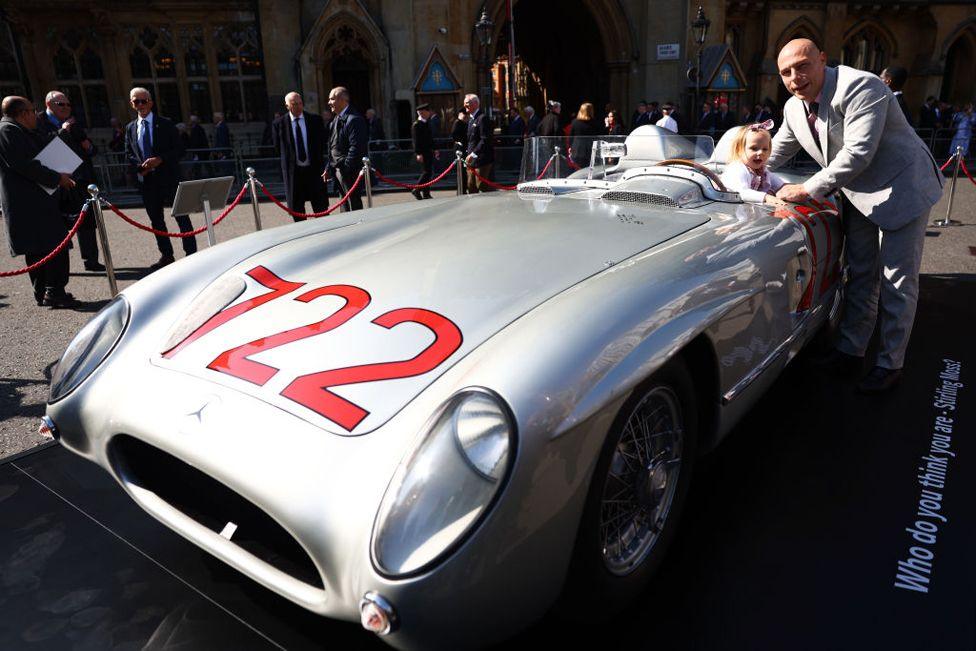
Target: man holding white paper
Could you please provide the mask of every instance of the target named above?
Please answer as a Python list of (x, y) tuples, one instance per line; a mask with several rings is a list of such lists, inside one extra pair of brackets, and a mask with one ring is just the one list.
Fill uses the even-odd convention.
[[(0, 202), (12, 256), (24, 255), (28, 266), (48, 256), (63, 240), (69, 231), (59, 211), (58, 200), (42, 186), (71, 189), (75, 184), (70, 175), (50, 169), (35, 159), (45, 144), (36, 130), (37, 117), (32, 104), (28, 99), (17, 96), (7, 96), (0, 104)], [(55, 307), (66, 307), (74, 304), (74, 298), (65, 291), (69, 275), (68, 249), (66, 248), (30, 274), (37, 304)]]

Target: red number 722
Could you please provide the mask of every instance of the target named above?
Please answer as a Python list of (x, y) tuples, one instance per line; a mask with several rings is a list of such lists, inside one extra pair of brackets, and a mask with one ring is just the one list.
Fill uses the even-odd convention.
[[(434, 341), (410, 359), (370, 364), (320, 371), (296, 377), (281, 391), (281, 395), (335, 422), (348, 431), (354, 430), (369, 414), (368, 410), (330, 391), (331, 387), (417, 376), (435, 369), (459, 348), (463, 340), (460, 329), (449, 319), (435, 312), (419, 308), (402, 308), (386, 312), (371, 322), (388, 329), (404, 323), (413, 323), (424, 326), (434, 334)], [(208, 364), (207, 368), (262, 386), (278, 373), (280, 369), (249, 358), (257, 353), (336, 329), (354, 317), (369, 305), (372, 297), (365, 290), (351, 285), (329, 285), (306, 291), (293, 299), (307, 304), (322, 296), (334, 296), (344, 300), (343, 306), (326, 318), (300, 327), (269, 335), (224, 351)], [(247, 275), (271, 291), (225, 309), (213, 316), (178, 344), (161, 355), (169, 360), (197, 339), (253, 309), (301, 288), (305, 284), (284, 281), (262, 265), (248, 271)]]

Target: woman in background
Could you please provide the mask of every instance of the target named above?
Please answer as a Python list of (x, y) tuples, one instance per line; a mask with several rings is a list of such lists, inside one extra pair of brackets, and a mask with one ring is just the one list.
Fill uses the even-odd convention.
[(950, 146), (950, 154), (955, 154), (957, 147), (961, 147), (963, 159), (968, 156), (969, 143), (972, 137), (973, 131), (976, 126), (976, 116), (973, 109), (974, 107), (972, 102), (967, 102), (962, 110), (956, 112), (952, 118), (952, 125), (955, 130)]
[(593, 138), (599, 134), (597, 127), (594, 123), (594, 108), (592, 103), (586, 102), (581, 105), (576, 117), (571, 124), (569, 135), (570, 139), (570, 158), (575, 165), (581, 168), (589, 165), (591, 153)]

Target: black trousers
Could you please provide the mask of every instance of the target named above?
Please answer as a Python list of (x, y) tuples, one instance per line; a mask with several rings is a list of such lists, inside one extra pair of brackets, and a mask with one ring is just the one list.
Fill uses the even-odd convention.
[[(36, 298), (42, 298), (46, 290), (63, 291), (68, 282), (69, 276), (69, 259), (68, 250), (66, 246), (61, 252), (44, 265), (33, 271), (29, 272), (29, 276)], [(39, 253), (25, 253), (25, 261), (28, 266), (33, 264), (44, 258), (50, 251)]]
[[(312, 204), (312, 212), (321, 212), (328, 208), (329, 203), (327, 186), (321, 177), (321, 171), (312, 166), (302, 167), (296, 165), (293, 191), (288, 206), (291, 210), (304, 213), (306, 201)], [(306, 218), (293, 216), (294, 221), (301, 221)]]
[[(416, 184), (421, 184), (429, 182), (433, 177), (432, 171), (433, 165), (433, 155), (430, 153), (421, 153), (423, 160), (422, 162), (423, 170), (422, 174), (417, 179)], [(430, 187), (417, 189), (425, 198), (431, 198), (431, 192)]]
[[(336, 190), (340, 199), (347, 193), (355, 181), (359, 171), (358, 169), (351, 172), (335, 168)], [(356, 210), (361, 210), (363, 207), (361, 195), (362, 191), (362, 184), (361, 184), (350, 197), (348, 201), (341, 206), (340, 211), (345, 212)]]
[[(147, 178), (142, 184), (142, 194), (144, 206), (153, 228), (157, 230), (168, 231), (164, 217), (164, 206), (171, 205), (175, 194), (174, 189), (162, 187), (159, 183)], [(175, 250), (169, 237), (156, 235), (157, 248), (163, 256), (173, 256)], [(197, 251), (197, 242), (195, 236), (180, 238), (185, 255), (189, 255)], [(180, 232), (188, 232), (194, 230), (188, 215), (174, 216)]]

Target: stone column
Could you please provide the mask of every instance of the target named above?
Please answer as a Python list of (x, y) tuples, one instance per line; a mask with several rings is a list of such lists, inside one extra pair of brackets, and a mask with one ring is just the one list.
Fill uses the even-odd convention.
[[(299, 90), (301, 85), (297, 73), (296, 58), (303, 42), (300, 18), (301, 3), (290, 0), (259, 0), (257, 20), (260, 26), (261, 42), (264, 58), (266, 84), (270, 107), (282, 106), (284, 95), (292, 91)], [(316, 89), (303, 89), (307, 91)]]

